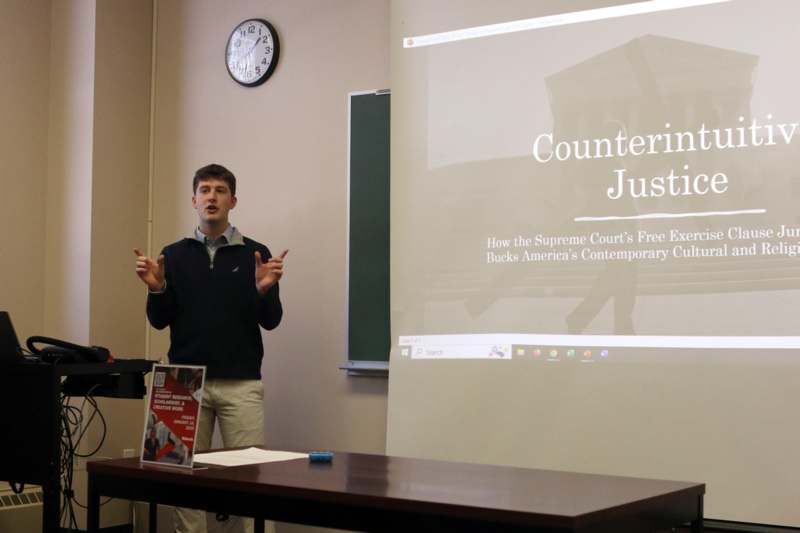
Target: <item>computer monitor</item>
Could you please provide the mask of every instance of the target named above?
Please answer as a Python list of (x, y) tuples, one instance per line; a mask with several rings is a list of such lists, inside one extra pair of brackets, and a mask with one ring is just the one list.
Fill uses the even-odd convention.
[(19, 363), (23, 361), (23, 353), (9, 315), (7, 311), (0, 311), (0, 365), (13, 364)]

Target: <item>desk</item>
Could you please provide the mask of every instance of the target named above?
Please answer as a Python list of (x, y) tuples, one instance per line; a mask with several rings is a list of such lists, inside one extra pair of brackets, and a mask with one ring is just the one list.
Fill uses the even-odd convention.
[(5, 408), (0, 424), (0, 480), (21, 483), (41, 485), (43, 490), (43, 532), (58, 533), (61, 496), (61, 396), (81, 396), (91, 389), (94, 397), (143, 398), (145, 390), (143, 374), (150, 371), (153, 361), (131, 359), (105, 363), (56, 364), (29, 363), (6, 366), (0, 369), (0, 398)]
[(332, 465), (311, 463), (304, 459), (227, 468), (219, 467), (189, 470), (140, 463), (136, 458), (88, 462), (88, 532), (98, 532), (100, 495), (151, 502), (151, 525), (154, 525), (156, 503), (200, 508), (213, 512), (360, 531), (457, 531), (461, 532), (514, 531), (618, 533), (661, 531), (690, 521), (693, 533), (702, 531), (704, 484), (585, 474), (336, 452)]

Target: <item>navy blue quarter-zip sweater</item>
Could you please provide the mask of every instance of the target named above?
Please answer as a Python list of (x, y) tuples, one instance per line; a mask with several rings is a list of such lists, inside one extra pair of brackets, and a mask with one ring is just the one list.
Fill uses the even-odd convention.
[(212, 264), (204, 244), (194, 239), (187, 238), (165, 247), (163, 251), (167, 286), (164, 293), (148, 295), (147, 315), (150, 322), (157, 330), (170, 326), (169, 361), (174, 364), (206, 365), (208, 378), (260, 379), (263, 347), (259, 325), (268, 330), (274, 329), (281, 321), (282, 313), (278, 283), (271, 287), (263, 297), (259, 295), (255, 285), (255, 251), (259, 251), (264, 262), (272, 256), (266, 246), (245, 237), (243, 245), (224, 246), (217, 250)]

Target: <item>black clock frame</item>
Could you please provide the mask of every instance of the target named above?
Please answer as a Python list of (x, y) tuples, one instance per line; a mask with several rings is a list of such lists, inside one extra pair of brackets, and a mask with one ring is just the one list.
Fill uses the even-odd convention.
[[(247, 87), (255, 87), (261, 85), (269, 79), (273, 73), (278, 63), (280, 48), (280, 44), (278, 34), (274, 26), (266, 20), (261, 18), (250, 18), (243, 21), (236, 25), (230, 34), (227, 40), (225, 50), (225, 61), (226, 69), (231, 78), (240, 85)], [(249, 83), (238, 80), (231, 71), (228, 62), (228, 53), (232, 38), (239, 29), (248, 22), (258, 22), (264, 24), (273, 37), (273, 57), (271, 62), (265, 73), (258, 79)]]

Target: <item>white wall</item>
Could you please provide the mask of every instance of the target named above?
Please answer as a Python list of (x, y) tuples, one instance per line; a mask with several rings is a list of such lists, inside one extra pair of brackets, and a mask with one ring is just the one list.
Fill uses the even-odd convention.
[[(0, 275), (0, 308), (10, 312), (21, 340), (37, 333), (77, 342), (106, 345), (119, 357), (137, 357), (144, 353), (143, 289), (133, 274), (132, 246), (146, 239), (147, 174), (148, 166), (152, 4), (138, 0), (75, 0), (68, 2), (34, 1), (4, 1), (0, 6), (0, 62), (6, 82), (0, 89), (0, 112), (5, 126), (0, 133), (0, 160), (4, 161), (3, 185), (6, 201), (0, 215), (2, 225)], [(103, 401), (103, 413), (109, 421), (109, 430), (98, 456), (120, 456), (123, 448), (139, 447), (143, 401)], [(118, 501), (105, 509), (103, 525), (128, 522), (128, 505)], [(80, 451), (93, 449), (101, 437), (98, 423), (89, 430)], [(84, 472), (80, 462), (75, 480), (76, 492), (83, 494)]]
[[(45, 265), (44, 324), (40, 333), (84, 344), (107, 345), (117, 358), (143, 357), (145, 330), (143, 322), (145, 291), (133, 272), (133, 247), (146, 240), (146, 224), (149, 157), (152, 14), (152, 2), (133, 0), (77, 0), (69, 2), (52, 2), (51, 73), (49, 116)], [(109, 424), (104, 437), (98, 424), (91, 428), (80, 451), (91, 451), (105, 438), (97, 457), (120, 457), (124, 449), (140, 447), (143, 402), (139, 400), (102, 400), (101, 409)], [(104, 508), (103, 526), (129, 522), (128, 504), (116, 501)], [(80, 462), (75, 480), (76, 493), (84, 494), (85, 473)], [(84, 524), (83, 512), (79, 509), (79, 524)]]
[[(275, 448), (324, 448), (383, 453), (385, 444), (386, 380), (348, 377), (338, 367), (345, 359), (345, 250), (347, 93), (351, 91), (389, 87), (388, 1), (361, 0), (273, 2), (160, 1), (157, 42), (153, 253), (191, 231), (197, 222), (190, 204), (192, 175), (198, 167), (214, 161), (228, 166), (237, 177), (239, 204), (230, 217), (244, 234), (264, 243), (275, 253), (290, 248), (280, 291), (286, 313), (278, 330), (265, 334), (266, 444)], [(228, 76), (224, 62), (225, 42), (236, 24), (250, 17), (267, 18), (277, 29), (281, 43), (280, 61), (271, 79), (258, 88), (242, 88)], [(154, 335), (151, 349), (154, 356), (167, 354), (167, 332)]]
[(52, 20), (56, 21), (51, 34), (49, 121), (48, 145), (40, 154), (48, 160), (46, 201), (43, 206), (46, 219), (45, 278), (44, 334), (85, 344), (89, 342), (89, 318), (92, 182), (92, 148), (94, 80), (94, 28), (95, 6), (93, 0), (82, 0), (70, 3), (53, 2)]
[(41, 330), (43, 321), (44, 291), (44, 260), (45, 212), (44, 198), (47, 168), (47, 152), (50, 34), (50, 0), (4, 0), (0, 7), (0, 61), (4, 81), (0, 86), (0, 115), (3, 125), (0, 129), (0, 159), (2, 166), (0, 177), (3, 193), (3, 207), (0, 211), (0, 277), (0, 310), (8, 310), (20, 337), (24, 338)]
[[(239, 178), (239, 205), (231, 217), (244, 233), (276, 250), (291, 249), (281, 287), (285, 313), (283, 325), (265, 336), (266, 444), (275, 448), (321, 448), (380, 453), (385, 450), (386, 379), (348, 377), (337, 367), (345, 361), (345, 273), (347, 93), (389, 87), (389, 0), (216, 1), (212, 0), (163, 0), (157, 1), (153, 139), (149, 135), (151, 32), (153, 2), (137, 0), (23, 0), (4, 0), (0, 7), (0, 62), (6, 82), (0, 88), (0, 113), (6, 126), (0, 130), (0, 159), (5, 164), (1, 179), (7, 200), (0, 212), (0, 278), (0, 308), (11, 312), (20, 337), (42, 334), (109, 346), (118, 357), (165, 356), (168, 345), (167, 333), (148, 334), (144, 316), (144, 290), (133, 273), (132, 246), (146, 246), (148, 230), (152, 230), (151, 252), (192, 230), (196, 218), (190, 203), (193, 170), (213, 160), (229, 166)], [(223, 61), (226, 38), (237, 23), (249, 17), (265, 17), (277, 27), (282, 46), (279, 65), (271, 80), (255, 90), (240, 87), (228, 77)], [(120, 401), (104, 402), (113, 435), (100, 454), (118, 457), (122, 447), (138, 447), (142, 402)], [(148, 197), (150, 156), (153, 164), (152, 195)], [(153, 223), (148, 229), (148, 202), (153, 204)]]
[[(0, 86), (0, 115), (3, 125), (0, 129), (0, 160), (2, 164), (0, 183), (3, 193), (3, 207), (0, 211), (0, 283), (0, 309), (10, 312), (19, 337), (23, 340), (28, 336), (41, 331), (44, 311), (44, 264), (45, 212), (43, 199), (46, 191), (48, 116), (50, 33), (50, 0), (4, 0), (0, 6), (0, 66), (5, 81)], [(15, 513), (14, 520), (17, 527), (34, 527), (42, 522), (27, 509), (23, 514)], [(9, 523), (10, 512), (5, 512), (0, 520), (0, 529)], [(7, 488), (6, 482), (0, 482), (0, 491)], [(34, 33), (38, 38), (29, 38)]]

